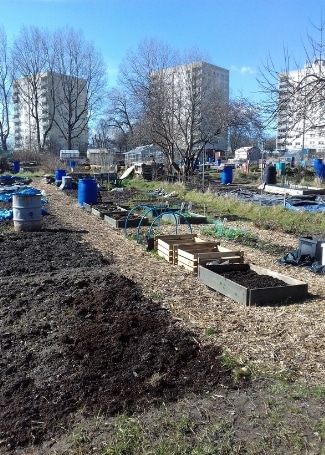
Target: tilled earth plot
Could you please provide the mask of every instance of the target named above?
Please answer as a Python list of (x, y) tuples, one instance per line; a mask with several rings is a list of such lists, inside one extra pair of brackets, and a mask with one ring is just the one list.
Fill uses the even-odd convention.
[(37, 446), (60, 434), (63, 428), (68, 429), (75, 411), (82, 409), (90, 413), (105, 413), (109, 415), (140, 410), (163, 401), (174, 400), (189, 392), (203, 392), (218, 384), (233, 386), (229, 374), (220, 363), (220, 349), (216, 347), (199, 347), (197, 335), (186, 330), (161, 306), (145, 298), (133, 282), (110, 271), (110, 260), (91, 250), (83, 240), (81, 232), (63, 229), (52, 215), (47, 215), (42, 218), (42, 231), (14, 233), (11, 222), (0, 222), (0, 334), (1, 346), (0, 369), (0, 453), (11, 453), (17, 448), (32, 444)]

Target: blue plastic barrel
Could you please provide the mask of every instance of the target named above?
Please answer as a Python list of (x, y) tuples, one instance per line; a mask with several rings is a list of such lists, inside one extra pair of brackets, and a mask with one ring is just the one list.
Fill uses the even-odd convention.
[(66, 176), (66, 171), (64, 170), (57, 169), (59, 170), (55, 170), (55, 181), (60, 182), (62, 181), (62, 177), (65, 176)]
[(74, 169), (76, 166), (76, 162), (74, 161), (70, 161), (69, 163), (69, 167), (72, 169)]
[(216, 161), (217, 166), (220, 166), (221, 164), (221, 160), (219, 157)]
[(221, 174), (221, 183), (224, 184), (230, 184), (232, 183), (233, 175), (233, 171), (231, 166), (225, 166), (222, 171)]
[(98, 195), (98, 190), (97, 181), (94, 179), (90, 178), (87, 178), (83, 179), (79, 179), (78, 182), (78, 202), (81, 207), (84, 203), (91, 204), (95, 204), (97, 203)]
[(316, 174), (318, 177), (322, 177), (321, 174), (321, 167), (323, 163), (323, 160), (321, 159), (314, 159), (314, 167)]
[(14, 173), (18, 173), (20, 170), (20, 161), (13, 161), (12, 164)]
[(324, 179), (325, 179), (325, 164), (321, 164), (319, 168), (319, 178)]

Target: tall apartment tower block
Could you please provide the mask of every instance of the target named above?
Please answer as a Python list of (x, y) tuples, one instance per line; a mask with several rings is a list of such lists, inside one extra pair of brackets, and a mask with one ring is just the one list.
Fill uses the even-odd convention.
[(279, 76), (278, 97), (277, 142), (277, 150), (281, 152), (299, 152), (310, 157), (316, 156), (325, 157), (325, 105), (324, 107), (325, 90), (320, 90), (319, 84), (316, 86), (318, 80), (325, 77), (325, 60), (315, 60), (312, 64), (308, 64), (304, 68), (284, 73)]
[[(62, 149), (68, 149), (66, 135), (62, 131), (67, 131), (67, 120), (69, 111), (78, 120), (74, 126), (72, 142), (70, 148), (75, 150), (86, 151), (88, 143), (87, 110), (87, 92), (85, 80), (77, 78), (70, 77), (70, 81), (76, 83), (76, 93), (75, 100), (67, 101), (63, 80), (67, 81), (68, 76), (63, 76), (57, 73), (46, 72), (38, 75), (36, 83), (31, 87), (30, 77), (24, 77), (14, 81), (13, 88), (13, 98), (14, 114), (13, 118), (14, 128), (14, 150), (21, 150), (36, 151), (38, 140), (37, 121), (35, 118), (37, 103), (37, 110), (39, 129), (39, 134), (41, 142), (47, 130), (49, 130), (43, 145), (45, 150), (49, 150), (53, 152), (58, 152)], [(73, 88), (71, 92), (73, 96)]]
[[(175, 103), (179, 102), (181, 98), (180, 94), (182, 93), (182, 100), (184, 103), (184, 115), (186, 115), (186, 100), (192, 98), (194, 92), (196, 93), (199, 106), (197, 110), (198, 117), (213, 119), (213, 107), (218, 97), (218, 107), (224, 106), (227, 107), (229, 102), (229, 70), (223, 68), (212, 64), (201, 61), (191, 63), (169, 68), (152, 74), (152, 82), (158, 81), (160, 77), (164, 78), (166, 84), (170, 89), (174, 96)], [(228, 151), (228, 135), (226, 130), (214, 137), (213, 140), (207, 147)]]

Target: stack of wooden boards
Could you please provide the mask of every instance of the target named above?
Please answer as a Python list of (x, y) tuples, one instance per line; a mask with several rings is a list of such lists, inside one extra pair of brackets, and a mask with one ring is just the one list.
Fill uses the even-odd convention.
[(155, 237), (154, 244), (154, 249), (157, 250), (158, 255), (162, 257), (172, 264), (181, 266), (190, 271), (196, 274), (198, 273), (198, 265), (206, 264), (210, 262), (217, 263), (244, 263), (244, 256), (242, 251), (232, 251), (221, 246), (219, 242), (213, 241), (205, 241), (201, 239), (195, 234), (184, 234), (176, 235), (163, 235)]

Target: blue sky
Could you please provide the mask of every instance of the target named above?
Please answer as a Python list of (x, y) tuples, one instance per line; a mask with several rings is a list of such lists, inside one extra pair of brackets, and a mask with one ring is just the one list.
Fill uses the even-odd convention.
[(152, 38), (165, 43), (181, 52), (189, 49), (196, 48), (206, 55), (209, 62), (230, 70), (230, 94), (235, 97), (242, 95), (253, 100), (258, 98), (259, 87), (256, 81), (258, 71), (270, 55), (278, 70), (284, 69), (284, 51), (285, 47), (303, 64), (305, 55), (303, 47), (308, 41), (308, 33), (318, 39), (318, 33), (313, 25), (320, 27), (322, 13), (325, 19), (325, 0), (0, 0), (0, 22), (4, 27), (10, 40), (19, 34), (21, 27), (30, 25), (52, 29), (67, 25), (73, 26), (77, 30), (82, 30), (85, 40), (92, 42), (101, 53), (107, 65), (109, 85), (114, 86), (119, 65), (129, 49), (136, 50), (139, 43), (146, 38)]

